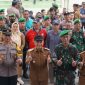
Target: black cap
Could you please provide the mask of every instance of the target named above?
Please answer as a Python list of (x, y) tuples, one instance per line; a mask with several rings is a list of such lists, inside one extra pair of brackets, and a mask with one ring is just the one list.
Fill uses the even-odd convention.
[(5, 36), (11, 36), (11, 29), (3, 29), (2, 32)]
[(85, 5), (85, 2), (82, 2), (83, 5)]
[(34, 41), (39, 42), (39, 41), (43, 41), (43, 36), (39, 35), (36, 35), (34, 39)]
[(70, 15), (70, 13), (69, 12), (65, 12), (64, 15), (65, 16)]
[(79, 7), (79, 4), (73, 4), (73, 6), (78, 7)]
[(12, 2), (12, 6), (13, 6), (17, 5), (18, 1), (17, 0), (13, 0)]
[(40, 21), (38, 19), (34, 19), (33, 22), (34, 23), (38, 23)]
[(59, 25), (60, 23), (60, 21), (58, 20), (53, 20), (52, 24), (55, 25)]

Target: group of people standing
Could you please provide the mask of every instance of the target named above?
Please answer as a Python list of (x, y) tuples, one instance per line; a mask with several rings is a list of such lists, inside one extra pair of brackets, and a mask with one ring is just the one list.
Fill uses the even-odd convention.
[[(34, 16), (32, 11), (25, 10), (22, 5), (21, 1), (17, 0), (13, 0), (12, 2), (12, 6), (11, 7), (7, 9), (7, 15), (6, 17), (4, 13), (4, 9), (0, 9), (0, 84), (3, 85), (24, 85), (24, 83), (22, 79), (22, 76), (27, 79), (30, 78), (30, 84), (33, 85), (48, 85), (48, 79), (52, 85), (75, 85), (76, 71), (77, 68), (79, 71), (78, 75), (79, 77), (79, 85), (84, 85), (85, 75), (85, 71), (84, 67), (85, 59), (84, 57), (85, 53), (85, 2), (82, 2), (82, 7), (81, 7), (77, 4), (73, 4), (74, 11), (72, 12), (67, 12), (65, 8), (63, 10), (62, 14), (59, 14), (58, 5), (54, 4), (52, 4), (52, 6), (48, 11), (47, 13), (45, 9), (43, 9)], [(27, 70), (29, 71), (29, 75), (27, 74)]]

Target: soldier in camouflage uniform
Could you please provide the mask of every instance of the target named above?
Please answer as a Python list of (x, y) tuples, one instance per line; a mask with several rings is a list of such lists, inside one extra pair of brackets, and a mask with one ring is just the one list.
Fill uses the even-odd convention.
[(69, 43), (70, 37), (69, 32), (71, 31), (67, 30), (62, 30), (64, 31), (61, 31), (60, 35), (62, 43), (56, 46), (55, 51), (57, 58), (56, 62), (55, 60), (57, 66), (56, 77), (56, 85), (75, 85), (75, 73), (76, 67), (80, 59), (80, 57), (79, 57), (77, 49), (71, 44)]
[(85, 33), (84, 29), (81, 29), (82, 25), (81, 27), (81, 23), (79, 19), (75, 19), (77, 20), (74, 20), (75, 30), (73, 30), (72, 35), (72, 36), (71, 40), (72, 44), (76, 46), (80, 54), (81, 58), (81, 60), (83, 64), (82, 66), (78, 66), (80, 67), (79, 70), (79, 85), (84, 85), (85, 81), (85, 63), (84, 65), (85, 61)]
[(82, 27), (81, 23), (79, 19), (75, 19), (74, 22), (74, 30), (72, 32), (71, 42), (74, 46), (75, 45), (79, 52), (81, 52), (85, 50), (85, 38), (83, 30), (80, 28)]
[(2, 36), (2, 32), (4, 29), (8, 29), (8, 26), (5, 25), (5, 20), (4, 16), (0, 16), (0, 43), (3, 41)]

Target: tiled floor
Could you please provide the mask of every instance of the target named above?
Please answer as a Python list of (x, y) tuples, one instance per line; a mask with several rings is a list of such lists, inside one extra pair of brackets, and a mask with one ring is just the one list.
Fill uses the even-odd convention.
[[(25, 84), (23, 85), (30, 85), (30, 81), (27, 79), (23, 79)], [(76, 83), (75, 85), (78, 85), (78, 77), (76, 77), (75, 82), (76, 80), (75, 84)], [(49, 85), (53, 85), (51, 84), (49, 83)]]

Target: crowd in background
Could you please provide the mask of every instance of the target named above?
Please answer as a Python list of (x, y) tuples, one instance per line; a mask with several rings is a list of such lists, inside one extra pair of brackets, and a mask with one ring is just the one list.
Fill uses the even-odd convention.
[[(35, 47), (34, 39), (36, 35), (40, 35), (43, 36), (44, 40), (43, 48), (44, 47), (48, 47), (46, 48), (50, 49), (52, 60), (54, 60), (56, 59), (55, 46), (61, 43), (61, 40), (59, 35), (62, 30), (69, 30), (70, 32), (71, 37), (70, 42), (71, 43), (77, 47), (79, 53), (83, 52), (85, 49), (85, 2), (82, 2), (81, 8), (78, 4), (73, 4), (73, 12), (68, 12), (66, 8), (63, 8), (63, 10), (61, 14), (59, 12), (58, 5), (54, 3), (50, 9), (49, 8), (47, 12), (45, 9), (43, 9), (35, 14), (37, 15), (33, 15), (33, 11), (25, 10), (21, 1), (17, 0), (13, 0), (12, 3), (11, 7), (7, 8), (7, 15), (5, 15), (5, 9), (1, 8), (0, 9), (0, 32), (4, 32), (2, 31), (5, 29), (11, 29), (11, 34), (12, 32), (11, 38), (13, 42), (17, 44), (18, 48), (19, 49), (21, 50), (22, 58), (22, 64), (21, 64), (17, 66), (18, 71), (18, 79), (23, 85), (24, 83), (21, 79), (22, 74), (23, 76), (23, 77), (28, 79), (29, 77), (28, 73), (27, 75), (27, 70), (29, 70), (28, 65), (25, 63), (26, 59), (26, 54), (28, 49), (31, 49)], [(50, 64), (49, 67), (49, 75), (50, 83), (54, 84), (54, 75), (56, 75), (54, 71), (55, 66), (52, 65), (54, 64)], [(2, 36), (3, 38), (2, 33), (0, 33), (0, 42), (2, 43), (3, 41)], [(57, 84), (55, 85), (59, 85), (59, 84)], [(60, 85), (63, 85), (61, 83)], [(72, 85), (74, 85), (73, 83)]]

